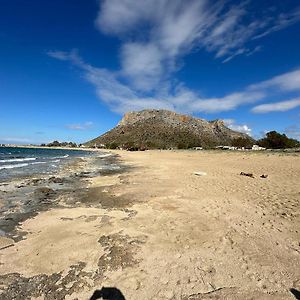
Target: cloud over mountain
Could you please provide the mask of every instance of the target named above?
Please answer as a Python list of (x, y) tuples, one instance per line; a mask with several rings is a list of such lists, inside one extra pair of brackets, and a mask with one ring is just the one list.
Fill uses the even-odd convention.
[(233, 4), (229, 1), (189, 0), (146, 0), (142, 1), (128, 0), (123, 1), (113, 0), (105, 0), (100, 2), (99, 12), (95, 22), (98, 29), (106, 34), (120, 37), (122, 41), (121, 50), (121, 58), (122, 72), (129, 77), (134, 88), (147, 91), (159, 88), (159, 82), (166, 80), (170, 74), (180, 67), (180, 58), (195, 49), (203, 49), (214, 54), (215, 58), (219, 58), (226, 63), (238, 55), (251, 55), (261, 50), (259, 45), (252, 46), (253, 40), (258, 40), (276, 31), (282, 30), (300, 20), (300, 8), (284, 13), (252, 11), (249, 1), (243, 1), (238, 4)]
[(272, 103), (258, 105), (253, 108), (252, 109), (253, 112), (258, 113), (279, 112), (282, 112), (290, 110), (299, 106), (300, 106), (300, 98), (295, 98), (295, 99), (284, 101)]
[[(95, 87), (97, 96), (113, 110), (118, 113), (149, 108), (163, 108), (188, 113), (217, 113), (233, 110), (242, 105), (247, 105), (261, 101), (275, 94), (285, 96), (288, 92), (299, 92), (300, 68), (248, 86), (240, 90), (235, 90), (220, 97), (207, 97), (192, 89), (176, 79), (176, 73), (182, 66), (181, 62), (184, 56), (191, 52), (201, 49), (213, 54), (221, 62), (228, 62), (238, 55), (252, 55), (261, 50), (261, 46), (257, 44), (258, 40), (272, 33), (285, 28), (300, 20), (300, 9), (279, 13), (269, 10), (261, 12), (251, 10), (250, 1), (244, 1), (234, 5), (230, 1), (188, 0), (184, 1), (178, 0), (146, 0), (142, 1), (128, 0), (121, 1), (115, 0), (104, 0), (100, 2), (99, 10), (95, 23), (96, 27), (104, 34), (117, 37), (120, 41), (120, 69), (115, 71), (93, 66), (87, 63), (75, 52), (49, 51), (47, 55), (60, 60), (69, 60), (83, 71), (85, 79)], [(262, 108), (254, 108), (254, 112)]]

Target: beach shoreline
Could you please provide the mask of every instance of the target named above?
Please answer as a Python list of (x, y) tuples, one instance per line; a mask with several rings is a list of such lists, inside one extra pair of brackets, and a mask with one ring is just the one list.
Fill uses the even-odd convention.
[(87, 185), (86, 179), (98, 175), (102, 172), (106, 172), (105, 169), (108, 164), (105, 164), (105, 158), (110, 159), (112, 164), (113, 154), (101, 151), (98, 155), (88, 155), (84, 157), (73, 157), (68, 162), (64, 162), (57, 171), (42, 173), (25, 174), (21, 176), (8, 177), (0, 181), (0, 236), (12, 237), (16, 241), (22, 239), (22, 234), (18, 234), (16, 229), (19, 223), (31, 218), (41, 212), (57, 206), (60, 198), (64, 195), (75, 189), (84, 189)]
[(38, 149), (53, 149), (60, 150), (58, 149), (65, 150), (74, 150), (91, 151), (109, 151), (109, 149), (96, 148), (82, 147), (61, 147), (63, 146), (55, 147), (46, 146), (30, 145), (12, 145), (10, 146), (1, 146), (0, 148), (1, 150), (1, 147), (6, 148), (21, 148)]
[[(299, 236), (300, 228), (299, 211), (300, 193), (298, 179), (300, 175), (300, 154), (265, 153), (210, 151), (154, 151), (134, 152), (112, 150), (118, 165), (122, 166), (122, 170), (117, 169), (79, 179), (71, 184), (72, 192), (59, 196), (55, 205), (21, 222), (18, 230), (25, 233), (21, 240), (13, 242), (0, 250), (0, 280), (3, 299), (10, 299), (22, 294), (24, 298), (57, 299), (88, 299), (94, 291), (102, 286), (118, 287), (128, 299), (209, 299), (281, 299), (294, 299), (289, 292), (290, 287), (300, 289), (300, 253)], [(252, 173), (254, 178), (240, 176), (241, 172)], [(88, 165), (82, 165), (78, 167), (83, 173)], [(69, 169), (74, 173), (74, 166)]]

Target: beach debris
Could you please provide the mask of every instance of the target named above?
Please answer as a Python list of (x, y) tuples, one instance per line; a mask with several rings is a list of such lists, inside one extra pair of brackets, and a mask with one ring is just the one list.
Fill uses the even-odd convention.
[(63, 183), (63, 179), (58, 177), (52, 176), (54, 177), (51, 177), (47, 180), (51, 183)]
[(253, 174), (254, 173), (249, 173), (241, 172), (240, 175), (249, 177), (254, 178), (255, 178)]
[(269, 176), (267, 174), (263, 174), (259, 177), (263, 178), (267, 178)]
[(32, 181), (28, 183), (28, 185), (32, 185), (35, 186), (43, 182), (44, 180), (45, 182), (45, 179), (35, 178), (31, 180)]
[(208, 174), (206, 172), (198, 171), (199, 172), (194, 172), (194, 175), (201, 176), (205, 176)]
[(125, 150), (129, 151), (139, 151), (139, 147), (132, 146), (134, 147), (130, 147)]
[(5, 237), (0, 236), (0, 250), (5, 249), (9, 247), (14, 246), (14, 242), (15, 243), (13, 239)]

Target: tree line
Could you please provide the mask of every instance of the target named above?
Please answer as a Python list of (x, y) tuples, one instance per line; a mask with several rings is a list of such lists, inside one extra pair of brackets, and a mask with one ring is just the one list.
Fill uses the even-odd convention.
[(278, 149), (295, 148), (300, 147), (300, 143), (298, 140), (291, 138), (287, 137), (285, 134), (281, 134), (275, 131), (271, 131), (267, 133), (266, 132), (266, 136), (256, 141), (250, 138), (243, 138), (241, 137), (236, 139), (232, 141), (232, 146), (240, 148), (242, 147), (246, 148), (250, 148), (255, 144), (268, 149)]

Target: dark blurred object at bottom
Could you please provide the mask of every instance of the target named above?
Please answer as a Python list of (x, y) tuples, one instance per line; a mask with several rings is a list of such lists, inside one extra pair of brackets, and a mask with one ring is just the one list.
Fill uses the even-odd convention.
[(97, 290), (95, 291), (90, 299), (91, 300), (102, 299), (100, 298), (107, 300), (126, 300), (124, 296), (120, 290), (116, 288), (110, 287), (102, 287), (102, 289), (101, 290)]
[(300, 300), (300, 291), (297, 290), (293, 288), (291, 288), (290, 291), (295, 297), (297, 300)]

